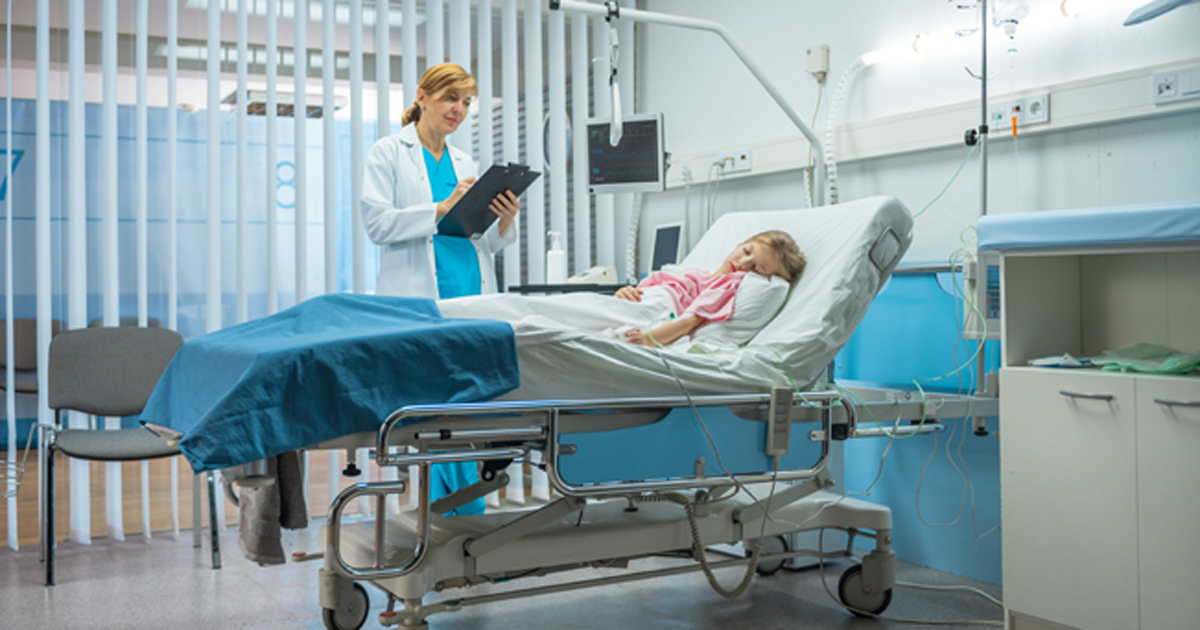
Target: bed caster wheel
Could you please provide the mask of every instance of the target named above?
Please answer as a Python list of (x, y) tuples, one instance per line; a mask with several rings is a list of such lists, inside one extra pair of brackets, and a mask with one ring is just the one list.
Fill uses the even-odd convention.
[(351, 597), (337, 609), (323, 608), (322, 613), (322, 619), (326, 628), (330, 630), (357, 630), (363, 626), (369, 613), (370, 601), (366, 590), (360, 583), (354, 583)]
[(786, 553), (789, 549), (786, 539), (782, 536), (776, 536), (748, 541), (749, 545), (745, 553), (748, 558), (752, 556), (754, 545), (761, 545), (762, 549), (756, 571), (760, 576), (769, 576), (780, 570), (787, 559), (774, 559), (770, 557), (777, 554)]
[(858, 564), (851, 567), (845, 571), (839, 581), (838, 588), (839, 597), (842, 603), (851, 609), (854, 614), (864, 617), (869, 617), (881, 614), (890, 604), (892, 597), (892, 589), (874, 592), (864, 584), (862, 564)]

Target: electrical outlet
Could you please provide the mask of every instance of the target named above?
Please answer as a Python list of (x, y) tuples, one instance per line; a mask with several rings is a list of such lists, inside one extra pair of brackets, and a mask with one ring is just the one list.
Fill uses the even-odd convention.
[(1155, 103), (1173, 99), (1177, 94), (1177, 74), (1172, 72), (1155, 75), (1154, 91), (1153, 95)]
[(1024, 105), (1022, 113), (1023, 119), (1023, 124), (1028, 125), (1049, 123), (1050, 119), (1050, 101), (1048, 92), (1041, 94), (1028, 96), (1023, 99)]
[(1200, 98), (1200, 65), (1192, 67), (1154, 73), (1152, 80), (1152, 102), (1156, 105), (1162, 105), (1192, 99)]
[(989, 103), (989, 127), (994, 131), (1007, 130), (1011, 128), (1012, 118), (1016, 116), (1018, 128), (1032, 125), (1050, 123), (1050, 100), (1048, 92), (1019, 98)]
[(716, 162), (720, 165), (719, 169), (721, 174), (725, 174), (748, 171), (752, 170), (751, 159), (751, 151), (748, 149), (735, 151), (724, 152), (717, 155)]

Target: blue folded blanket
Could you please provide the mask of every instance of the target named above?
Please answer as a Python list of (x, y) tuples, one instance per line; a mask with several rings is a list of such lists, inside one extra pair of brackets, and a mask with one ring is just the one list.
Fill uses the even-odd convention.
[(243, 464), (352, 433), (377, 430), (391, 412), (405, 405), (489, 400), (520, 386), (515, 339), (509, 324), (490, 320), (444, 319), (431, 299), (336, 294), (313, 298), (275, 315), (235, 326), (187, 341), (163, 374), (140, 419), (182, 433), (181, 450), (196, 472)]

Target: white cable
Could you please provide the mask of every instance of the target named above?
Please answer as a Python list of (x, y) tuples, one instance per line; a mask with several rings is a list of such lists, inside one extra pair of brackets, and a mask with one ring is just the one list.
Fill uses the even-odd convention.
[[(713, 222), (713, 215), (719, 190), (719, 185), (723, 175), (721, 162), (713, 162), (709, 167), (706, 179), (705, 194), (705, 230), (709, 229)], [(714, 184), (713, 175), (713, 169), (716, 169), (716, 178)], [(711, 196), (709, 190), (711, 185)]]
[[(956, 450), (957, 460), (950, 452), (950, 447), (959, 424), (954, 425), (945, 447), (948, 461), (958, 474), (963, 483), (963, 496), (958, 513), (952, 521), (944, 523), (926, 521), (921, 511), (920, 498), (927, 469), (937, 452), (938, 445), (936, 433), (932, 451), (926, 461), (919, 478), (915, 499), (916, 512), (920, 521), (927, 526), (938, 527), (949, 527), (958, 523), (969, 500), (971, 511), (972, 531), (975, 538), (982, 538), (999, 530), (998, 524), (980, 535), (978, 530), (973, 484), (967, 463), (961, 452), (967, 434), (966, 421), (972, 416), (970, 409), (973, 401), (969, 399), (966, 413), (962, 421), (963, 432)], [(952, 296), (955, 300), (957, 326), (960, 333), (954, 347), (954, 356), (957, 356), (958, 343), (961, 338), (963, 319), (957, 306), (960, 299), (963, 306), (962, 314), (969, 308), (981, 316), (973, 298), (960, 283), (955, 281), (953, 270), (959, 260), (964, 267), (971, 255), (967, 247), (969, 240), (961, 239), (963, 246), (953, 252), (950, 259), (951, 272)], [(963, 384), (961, 371), (960, 374), (959, 394), (962, 395)], [(981, 339), (980, 344), (986, 343), (986, 339)]]
[(803, 184), (805, 191), (805, 199), (808, 208), (813, 208), (814, 204), (812, 180), (812, 166), (811, 163), (802, 168), (803, 174)]
[(627, 234), (626, 263), (626, 274), (628, 283), (636, 285), (638, 281), (637, 258), (637, 248), (639, 233), (640, 216), (642, 208), (642, 193), (635, 193), (633, 198), (629, 226)]
[(685, 167), (682, 174), (684, 183), (684, 206), (681, 233), (681, 246), (680, 250), (686, 256), (690, 251), (690, 241), (689, 237), (690, 221), (690, 185), (692, 181), (692, 173), (689, 165)]
[(842, 101), (853, 78), (865, 65), (861, 56), (843, 71), (828, 110), (824, 144), (825, 158), (829, 188), (829, 204), (834, 205), (838, 203), (837, 169), (835, 146), (837, 117)]
[(964, 591), (976, 594), (988, 600), (998, 606), (1003, 606), (1003, 602), (984, 591), (975, 587), (963, 585), (926, 585), (896, 580), (895, 585), (924, 590), (943, 591)]
[(957, 422), (955, 423), (947, 440), (947, 456), (952, 466), (959, 474), (962, 485), (962, 498), (956, 515), (951, 521), (943, 522), (927, 521), (921, 512), (920, 499), (924, 481), (928, 467), (938, 452), (938, 439), (935, 433), (933, 448), (922, 469), (915, 495), (915, 507), (918, 518), (923, 525), (934, 527), (951, 527), (959, 522), (967, 503), (967, 481), (958, 465), (949, 454), (949, 446), (958, 428)]

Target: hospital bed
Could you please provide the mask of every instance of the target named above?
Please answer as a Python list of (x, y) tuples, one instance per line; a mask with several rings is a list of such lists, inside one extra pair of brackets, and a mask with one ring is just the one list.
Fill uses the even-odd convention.
[[(792, 233), (810, 260), (809, 267), (777, 315), (742, 351), (713, 355), (651, 351), (556, 324), (570, 314), (556, 312), (555, 299), (487, 297), (441, 305), (443, 314), (467, 316), (473, 307), (512, 323), (516, 334), (522, 385), (496, 402), (407, 407), (391, 414), (373, 441), (379, 466), (419, 467), (424, 480), (432, 462), (483, 461), (482, 483), (431, 504), (423, 482), (407, 488), (404, 480), (358, 484), (340, 494), (331, 507), (319, 596), (328, 628), (353, 628), (362, 622), (366, 605), (365, 580), (388, 593), (390, 606), (381, 623), (422, 628), (428, 616), (473, 604), (695, 570), (705, 571), (716, 584), (713, 567), (753, 563), (764, 572), (797, 555), (845, 555), (855, 536), (874, 538), (875, 549), (845, 573), (838, 587), (845, 604), (863, 612), (880, 613), (890, 602), (894, 555), (890, 548), (891, 515), (888, 508), (835, 494), (825, 465), (832, 439), (858, 432), (852, 400), (833, 389), (794, 395), (819, 380), (908, 245), (911, 219), (897, 199), (873, 198), (828, 209), (741, 213), (722, 217), (682, 264), (711, 268), (745, 238), (771, 227)], [(444, 518), (438, 514), (509, 484), (509, 463), (539, 452), (554, 493), (544, 504), (475, 516)], [(636, 571), (571, 573), (572, 581), (470, 596), (474, 584), (533, 583), (537, 577), (578, 569), (626, 568), (642, 559), (665, 555), (693, 558), (695, 565)], [(849, 533), (846, 547), (836, 552), (787, 548), (787, 534), (827, 528)], [(385, 497), (406, 490), (419, 495), (418, 509), (386, 518)], [(774, 552), (770, 557), (712, 557), (704, 550), (721, 543)], [(377, 502), (376, 517), (352, 522), (345, 511), (363, 496)]]
[[(366, 619), (366, 593), (361, 583), (369, 581), (390, 595), (385, 624), (422, 628), (428, 615), (494, 599), (680, 572), (682, 567), (575, 581), (572, 586), (534, 587), (503, 595), (434, 599), (431, 593), (591, 567), (627, 567), (632, 560), (665, 555), (690, 558), (711, 577), (711, 568), (735, 563), (768, 569), (796, 555), (846, 555), (856, 537), (874, 538), (875, 549), (843, 575), (838, 589), (844, 603), (858, 613), (877, 613), (889, 604), (893, 582), (889, 509), (831, 492), (832, 479), (825, 467), (832, 440), (871, 434), (872, 428), (859, 426), (860, 412), (881, 406), (924, 422), (962, 411), (954, 403), (933, 407), (891, 396), (852, 395), (819, 383), (909, 245), (912, 219), (898, 199), (876, 197), (824, 208), (723, 215), (681, 264), (713, 269), (738, 243), (767, 228), (791, 233), (810, 261), (807, 269), (774, 317), (740, 350), (729, 352), (672, 352), (634, 346), (555, 316), (619, 301), (597, 296), (546, 297), (497, 296), (439, 302), (438, 309), (451, 322), (500, 319), (511, 328), (520, 383), (493, 383), (494, 396), (472, 379), (474, 398), (412, 399), (380, 411), (370, 423), (357, 413), (295, 411), (285, 429), (262, 413), (245, 413), (245, 402), (233, 399), (238, 424), (177, 426), (182, 449), (197, 470), (247, 464), (297, 446), (332, 449), (372, 447), (379, 466), (397, 468), (401, 479), (353, 485), (333, 500), (319, 596), (328, 628), (355, 628)], [(438, 515), (508, 485), (512, 463), (539, 460), (555, 492), (545, 502), (520, 509), (449, 518)], [(430, 464), (454, 461), (482, 461), (482, 482), (431, 503), (426, 482)], [(787, 548), (790, 533), (831, 529), (847, 533), (845, 549), (835, 552)], [(761, 551), (750, 558), (710, 559), (704, 550), (721, 542)], [(406, 491), (419, 498), (417, 510), (388, 517), (386, 499)], [(347, 506), (365, 498), (378, 504), (373, 518), (346, 517)], [(490, 369), (490, 357), (508, 352), (502, 343), (471, 358)], [(293, 409), (320, 404), (333, 393), (305, 397)], [(344, 420), (351, 415), (374, 429), (367, 433)], [(426, 350), (419, 362), (442, 360)], [(340, 377), (363, 378), (358, 368)], [(295, 396), (306, 393), (276, 382)], [(315, 388), (329, 379), (307, 380)], [(407, 478), (410, 467), (423, 473)]]

